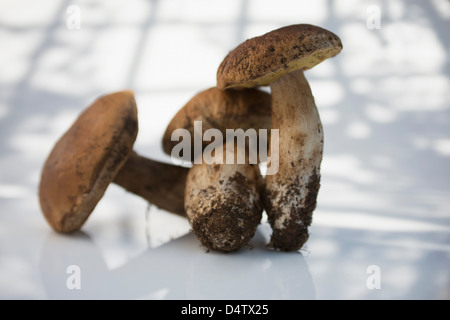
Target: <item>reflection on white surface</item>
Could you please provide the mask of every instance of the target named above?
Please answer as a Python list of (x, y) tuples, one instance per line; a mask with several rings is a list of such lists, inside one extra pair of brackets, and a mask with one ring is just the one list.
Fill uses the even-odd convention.
[[(50, 232), (40, 254), (39, 268), (47, 296), (51, 299), (231, 299), (289, 299), (315, 299), (314, 285), (305, 260), (300, 252), (281, 254), (264, 248), (267, 240), (265, 232), (261, 225), (250, 246), (236, 253), (226, 254), (211, 252), (206, 253), (192, 233), (190, 233), (156, 248), (150, 248), (115, 269), (108, 268), (99, 249), (88, 235), (82, 232), (68, 236)], [(67, 280), (76, 273), (68, 273), (67, 268), (72, 265), (79, 267), (79, 290), (67, 288)]]

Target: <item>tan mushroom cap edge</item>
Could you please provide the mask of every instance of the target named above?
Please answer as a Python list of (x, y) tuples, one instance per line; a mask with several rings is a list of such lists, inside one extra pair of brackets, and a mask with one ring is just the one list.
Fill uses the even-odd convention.
[(217, 71), (217, 86), (222, 89), (241, 87), (249, 88), (268, 85), (284, 75), (296, 70), (306, 70), (311, 68), (330, 57), (336, 56), (342, 49), (342, 44), (338, 36), (327, 30), (316, 26), (305, 24), (297, 24), (277, 29), (260, 36), (245, 41), (228, 54), (222, 62)]
[(60, 232), (71, 232), (80, 229), (103, 195), (112, 180), (130, 155), (138, 130), (137, 109), (133, 91), (121, 91), (104, 96), (98, 99), (80, 114), (74, 123), (55, 145), (43, 166), (39, 188), (39, 198), (42, 211), (47, 221), (54, 230)]

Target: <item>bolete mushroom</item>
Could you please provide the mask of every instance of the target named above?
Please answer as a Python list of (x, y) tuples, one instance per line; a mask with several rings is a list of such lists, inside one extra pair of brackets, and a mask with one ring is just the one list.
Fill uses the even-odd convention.
[(229, 53), (222, 62), (217, 71), (217, 85), (220, 89), (239, 88), (248, 88), (270, 85), (272, 98), (272, 129), (279, 129), (279, 155), (271, 154), (271, 157), (279, 160), (279, 170), (277, 174), (265, 176), (264, 203), (273, 232), (270, 243), (271, 247), (286, 251), (300, 250), (309, 237), (308, 228), (312, 221), (312, 214), (316, 206), (316, 200), (320, 185), (320, 168), (323, 151), (323, 130), (319, 115), (308, 83), (302, 72), (311, 68), (328, 58), (337, 55), (342, 49), (341, 41), (335, 34), (322, 28), (310, 25), (301, 24), (284, 27), (246, 41)]
[[(186, 129), (190, 134), (191, 144), (195, 143), (195, 135), (204, 135), (208, 129), (217, 129), (222, 138), (214, 149), (214, 160), (208, 163), (204, 161), (202, 151), (210, 144), (203, 142), (199, 148), (200, 152), (194, 152), (183, 160), (192, 160), (193, 164), (187, 176), (185, 190), (185, 210), (193, 231), (202, 244), (209, 249), (218, 251), (227, 252), (235, 251), (246, 245), (253, 236), (261, 219), (263, 209), (261, 198), (263, 180), (257, 163), (250, 163), (245, 146), (240, 146), (232, 142), (233, 149), (227, 147), (231, 145), (226, 143), (226, 129), (270, 129), (270, 94), (256, 89), (236, 90), (220, 90), (216, 88), (210, 88), (197, 94), (180, 109), (168, 126), (163, 138), (163, 149), (170, 155), (175, 146), (172, 136), (173, 132), (178, 129)], [(198, 120), (202, 125), (202, 132), (195, 132), (194, 124)], [(238, 161), (240, 151), (245, 154), (242, 162)], [(231, 164), (228, 159), (233, 159)]]
[(106, 191), (109, 184), (113, 181), (130, 191), (142, 196), (147, 200), (164, 209), (184, 216), (184, 185), (188, 169), (143, 158), (132, 150), (138, 131), (137, 109), (133, 91), (123, 91), (101, 97), (79, 115), (75, 122), (57, 142), (47, 158), (42, 170), (39, 188), (39, 199), (43, 214), (49, 224), (55, 231), (67, 233), (80, 229)]
[[(162, 140), (163, 150), (170, 155), (179, 142), (173, 136), (174, 131), (178, 129), (186, 129), (190, 139), (190, 156), (176, 154), (175, 156), (182, 159), (187, 162), (193, 162), (195, 158), (199, 158), (200, 155), (211, 142), (209, 139), (203, 139), (205, 132), (211, 129), (219, 130), (222, 136), (221, 142), (226, 142), (226, 130), (234, 130), (241, 129), (245, 132), (249, 129), (253, 129), (258, 133), (260, 129), (267, 130), (267, 140), (262, 142), (268, 143), (270, 136), (271, 114), (271, 98), (269, 93), (257, 89), (237, 90), (221, 90), (216, 87), (212, 87), (198, 93), (183, 106), (175, 115), (167, 127)], [(195, 123), (201, 123), (201, 128), (195, 128)], [(200, 146), (195, 146), (197, 140), (201, 140)]]
[(223, 157), (224, 164), (210, 164), (202, 163), (193, 165), (187, 176), (185, 190), (185, 208), (187, 216), (194, 233), (203, 245), (209, 249), (225, 252), (235, 251), (246, 245), (255, 233), (261, 219), (263, 208), (261, 196), (263, 181), (258, 165), (246, 163), (241, 164), (225, 162), (226, 154), (226, 149), (224, 144), (222, 149), (218, 149), (215, 157)]

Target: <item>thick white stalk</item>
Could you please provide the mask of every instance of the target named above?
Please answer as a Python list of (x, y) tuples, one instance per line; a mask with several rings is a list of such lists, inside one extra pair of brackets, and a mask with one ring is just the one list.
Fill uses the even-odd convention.
[(271, 154), (272, 159), (279, 159), (279, 169), (277, 174), (267, 176), (265, 185), (264, 198), (266, 209), (273, 231), (271, 242), (272, 247), (287, 251), (300, 249), (309, 237), (308, 228), (312, 220), (312, 213), (315, 209), (317, 196), (320, 185), (320, 167), (323, 151), (323, 130), (318, 111), (308, 83), (302, 71), (297, 71), (286, 75), (271, 84), (272, 98), (272, 129), (279, 129), (279, 155)]

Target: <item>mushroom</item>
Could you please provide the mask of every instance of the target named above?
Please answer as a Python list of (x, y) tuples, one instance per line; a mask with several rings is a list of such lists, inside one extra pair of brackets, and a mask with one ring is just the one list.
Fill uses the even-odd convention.
[[(168, 126), (163, 138), (163, 149), (170, 155), (175, 146), (171, 138), (173, 133), (177, 129), (186, 129), (190, 133), (191, 143), (195, 143), (195, 135), (201, 134), (202, 138), (207, 129), (217, 129), (222, 135), (222, 139), (214, 150), (214, 161), (210, 163), (203, 161), (202, 151), (209, 145), (203, 142), (198, 151), (183, 159), (194, 162), (187, 176), (185, 190), (185, 210), (193, 231), (202, 244), (209, 249), (218, 251), (227, 252), (235, 251), (246, 245), (253, 236), (261, 219), (263, 209), (261, 198), (263, 180), (257, 163), (250, 163), (249, 155), (237, 145), (226, 143), (226, 129), (241, 129), (246, 130), (250, 128), (268, 129), (270, 125), (270, 94), (256, 89), (236, 90), (220, 90), (214, 87), (200, 92), (189, 101), (178, 112)], [(202, 133), (195, 132), (194, 121), (199, 121), (202, 125)], [(245, 153), (245, 158), (243, 162), (238, 161), (239, 153)], [(228, 159), (234, 159), (233, 163), (229, 163)], [(230, 150), (229, 145), (236, 147)]]
[(42, 169), (39, 187), (39, 199), (43, 214), (49, 224), (55, 231), (67, 233), (80, 229), (95, 207), (112, 181), (117, 183), (126, 189), (139, 195), (162, 208), (180, 215), (184, 215), (184, 185), (188, 169), (146, 159), (133, 152), (132, 148), (138, 132), (137, 109), (133, 92), (123, 91), (101, 97), (79, 115), (75, 122), (53, 147)]
[[(271, 117), (271, 99), (270, 94), (260, 90), (255, 89), (239, 90), (221, 90), (216, 87), (212, 87), (198, 93), (179, 110), (168, 125), (164, 134), (162, 143), (163, 149), (167, 154), (171, 155), (173, 149), (178, 143), (176, 139), (172, 140), (173, 132), (178, 129), (186, 129), (189, 134), (191, 149), (190, 156), (186, 155), (175, 155), (187, 162), (193, 162), (195, 158), (199, 159), (200, 154), (211, 143), (202, 139), (201, 146), (195, 148), (196, 136), (201, 139), (207, 130), (212, 129), (218, 129), (223, 137), (222, 141), (225, 142), (226, 134), (226, 129), (231, 130), (241, 129), (245, 131), (252, 128), (258, 132), (261, 129), (270, 129)], [(201, 132), (196, 132), (195, 122), (201, 122)], [(269, 140), (270, 134), (267, 137)]]
[(302, 71), (311, 68), (328, 58), (337, 55), (342, 49), (341, 40), (333, 33), (316, 26), (301, 24), (284, 27), (246, 41), (237, 47), (226, 56), (217, 71), (217, 85), (220, 89), (239, 88), (248, 88), (270, 85), (272, 98), (272, 129), (279, 129), (279, 155), (270, 154), (272, 157), (279, 160), (279, 169), (277, 174), (265, 176), (264, 203), (273, 232), (269, 246), (285, 251), (300, 250), (309, 237), (308, 228), (312, 221), (312, 214), (316, 206), (316, 200), (320, 185), (320, 168), (323, 151), (323, 130), (319, 115), (308, 83)]
[(240, 164), (234, 163), (230, 164), (225, 162), (226, 152), (225, 144), (222, 149), (218, 149), (219, 157), (223, 157), (224, 164), (205, 164), (207, 163), (194, 164), (188, 173), (185, 189), (185, 208), (188, 219), (193, 231), (202, 244), (209, 249), (225, 252), (235, 251), (246, 245), (255, 233), (262, 216), (263, 207), (261, 197), (263, 181), (258, 165), (246, 163)]

